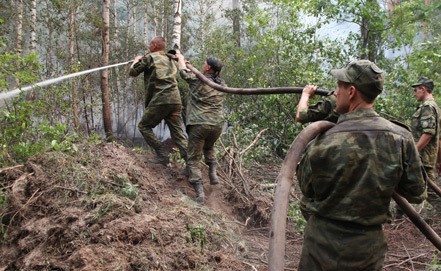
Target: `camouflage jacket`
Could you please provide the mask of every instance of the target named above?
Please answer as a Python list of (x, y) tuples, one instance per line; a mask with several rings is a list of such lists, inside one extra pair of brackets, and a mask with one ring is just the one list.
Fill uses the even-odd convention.
[(303, 124), (305, 123), (317, 121), (322, 120), (327, 120), (336, 123), (339, 115), (335, 110), (336, 102), (336, 98), (333, 94), (320, 99), (316, 104), (310, 105), (306, 108), (300, 111), (299, 118), (299, 122)]
[(167, 104), (181, 104), (181, 100), (179, 90), (177, 86), (177, 77), (178, 71), (176, 62), (168, 58), (163, 51), (151, 53), (146, 55), (133, 65), (128, 74), (135, 77), (144, 72), (144, 81), (146, 96), (145, 106)]
[(379, 225), (390, 220), (389, 206), (392, 195), (395, 190), (412, 203), (420, 203), (426, 198), (426, 183), (423, 178), (421, 162), (410, 131), (381, 117), (371, 109), (360, 109), (340, 116), (337, 125), (317, 137), (309, 144), (297, 169), (297, 176), (302, 193), (306, 199), (305, 203), (308, 211), (330, 219), (353, 222), (363, 225)]
[(415, 142), (418, 142), (423, 133), (424, 134), (434, 135), (427, 146), (420, 151), (421, 161), (422, 159), (423, 166), (430, 168), (434, 168), (436, 164), (439, 140), (440, 128), (439, 122), (440, 120), (440, 110), (438, 106), (433, 98), (429, 98), (420, 105), (415, 112), (412, 117), (411, 125), (414, 138)]
[[(223, 103), (226, 93), (218, 91), (203, 83), (192, 73), (186, 69), (181, 69), (180, 74), (183, 79), (189, 83), (190, 88), (190, 92), (188, 96), (186, 116), (186, 125), (196, 125), (205, 124), (218, 126), (222, 126), (224, 122)], [(212, 74), (204, 74), (207, 78), (213, 81)], [(222, 79), (221, 85), (225, 85), (225, 83)]]

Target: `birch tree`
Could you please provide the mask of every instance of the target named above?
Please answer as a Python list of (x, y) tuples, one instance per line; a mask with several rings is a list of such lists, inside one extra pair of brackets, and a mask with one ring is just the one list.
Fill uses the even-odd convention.
[(181, 20), (182, 6), (182, 0), (175, 0), (175, 4), (174, 23), (173, 27), (172, 44), (173, 44), (172, 48), (178, 52), (179, 52), (181, 45), (180, 47), (181, 33), (181, 26), (182, 18)]
[(36, 46), (36, 23), (37, 15), (36, 0), (31, 0), (30, 21), (30, 44), (29, 48), (30, 52), (35, 52)]
[[(113, 140), (112, 123), (111, 117), (110, 100), (108, 78), (108, 69), (101, 70), (101, 86), (103, 109), (103, 117), (104, 131), (106, 135), (106, 140)], [(110, 4), (110, 0), (103, 0), (103, 4), (102, 17), (103, 21), (102, 38), (102, 53), (101, 66), (107, 66), (109, 62), (109, 50), (110, 46), (109, 37), (110, 15), (109, 17)]]
[(23, 32), (23, 0), (18, 0), (16, 3), (17, 9), (17, 13), (16, 30), (16, 35), (15, 48), (16, 52), (20, 54), (22, 51), (22, 47), (23, 35), (22, 30)]

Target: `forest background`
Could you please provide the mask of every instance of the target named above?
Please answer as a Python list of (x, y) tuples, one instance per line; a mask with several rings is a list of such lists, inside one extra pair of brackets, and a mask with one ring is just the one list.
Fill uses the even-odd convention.
[[(148, 42), (154, 35), (167, 37), (169, 50), (177, 39), (180, 50), (199, 69), (207, 55), (215, 55), (224, 61), (222, 75), (229, 86), (246, 87), (302, 86), (313, 83), (332, 91), (337, 84), (329, 73), (329, 69), (342, 67), (351, 60), (368, 59), (375, 62), (386, 74), (385, 90), (376, 103), (376, 110), (386, 117), (407, 123), (416, 106), (411, 86), (422, 74), (435, 80), (435, 98), (440, 102), (441, 42), (441, 0), (389, 0), (385, 1), (367, 0), (313, 0), (309, 1), (293, 0), (228, 0), (223, 1), (209, 0), (112, 0), (96, 1), (74, 0), (0, 0), (0, 92), (5, 92), (51, 78), (106, 65), (131, 60), (135, 55), (146, 53)], [(22, 162), (32, 155), (51, 149), (66, 151), (75, 150), (76, 141), (120, 138), (134, 142), (139, 136), (136, 126), (144, 109), (143, 79), (127, 77), (128, 65), (96, 72), (23, 93), (19, 97), (1, 102), (0, 129), (0, 166), (14, 165)], [(280, 95), (241, 96), (229, 95), (226, 104), (228, 127), (222, 137), (224, 144), (247, 145), (261, 131), (268, 128), (252, 152), (247, 152), (245, 160), (270, 161), (272, 157), (283, 157), (296, 135), (302, 130), (303, 126), (295, 123), (295, 110), (300, 95)], [(179, 84), (184, 103), (188, 92), (187, 85), (183, 82)], [(182, 31), (176, 32), (177, 23)]]

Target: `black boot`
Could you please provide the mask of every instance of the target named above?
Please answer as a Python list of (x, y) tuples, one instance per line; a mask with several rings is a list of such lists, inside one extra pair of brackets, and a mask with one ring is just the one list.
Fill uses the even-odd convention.
[(209, 175), (210, 183), (211, 185), (215, 185), (219, 183), (216, 171), (217, 167), (217, 162), (210, 162), (208, 163), (209, 169)]
[(202, 184), (199, 182), (194, 184), (193, 185), (193, 186), (196, 192), (196, 201), (201, 204), (204, 204), (204, 193)]

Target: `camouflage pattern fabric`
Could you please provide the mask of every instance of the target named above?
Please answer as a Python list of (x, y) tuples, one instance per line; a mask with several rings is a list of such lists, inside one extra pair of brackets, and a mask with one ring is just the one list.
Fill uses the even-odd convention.
[(439, 128), (440, 110), (438, 106), (433, 98), (429, 98), (420, 105), (412, 117), (411, 126), (415, 142), (417, 142), (421, 138), (422, 134), (434, 135), (429, 143), (425, 148), (421, 150), (420, 154), (423, 165), (427, 168), (434, 169), (436, 164), (438, 148), (439, 134)]
[[(333, 253), (337, 250), (344, 256), (346, 252), (333, 245), (340, 240), (347, 242), (356, 241), (349, 247), (359, 255), (366, 253), (373, 256), (377, 253), (363, 243), (358, 243), (360, 229), (375, 227), (389, 221), (391, 217), (389, 206), (394, 190), (399, 193), (412, 203), (421, 203), (426, 197), (426, 185), (422, 172), (422, 165), (411, 134), (408, 130), (382, 118), (373, 109), (359, 109), (340, 116), (337, 125), (317, 137), (308, 146), (297, 169), (297, 177), (302, 193), (307, 199), (302, 202), (307, 210), (313, 216), (307, 221), (309, 230), (305, 232), (305, 240), (312, 240), (310, 245), (306, 245), (302, 254), (301, 262), (309, 263), (314, 260), (310, 256), (319, 253), (318, 259), (324, 258), (317, 263), (322, 269), (303, 269), (303, 270), (332, 270), (326, 268), (327, 260), (332, 255), (338, 262), (338, 266), (352, 266), (347, 269), (338, 268), (333, 270), (371, 270), (362, 268), (367, 262), (360, 262), (360, 268), (354, 266), (358, 263), (345, 257), (341, 258)], [(330, 230), (319, 220), (315, 222), (310, 219), (314, 217), (321, 217), (330, 221), (349, 223), (359, 226), (346, 229)], [(313, 243), (318, 240), (328, 238), (329, 242), (317, 245), (324, 245), (320, 249)], [(379, 264), (382, 258), (375, 256)], [(377, 244), (382, 244), (380, 236)], [(339, 222), (333, 226), (339, 228)]]
[(164, 119), (170, 131), (171, 138), (177, 146), (180, 152), (183, 159), (187, 159), (187, 141), (184, 135), (183, 130), (183, 123), (181, 113), (181, 105), (177, 104), (173, 104), (169, 105), (163, 105), (157, 106), (153, 105), (146, 107), (141, 120), (138, 125), (140, 131), (148, 145), (152, 147), (158, 154), (160, 156), (165, 154), (160, 153), (161, 151), (161, 143), (158, 138), (154, 135), (153, 128), (155, 127)]
[(171, 104), (181, 104), (180, 94), (177, 85), (177, 77), (178, 71), (176, 61), (171, 60), (166, 56), (164, 51), (157, 52), (154, 52), (146, 55), (133, 65), (128, 74), (135, 77), (144, 72), (144, 80), (146, 95), (145, 107), (152, 105)]
[(216, 162), (216, 157), (214, 147), (215, 142), (217, 141), (220, 136), (222, 132), (222, 126), (209, 125), (205, 124), (199, 125), (191, 125), (187, 126), (187, 132), (189, 137), (188, 142), (188, 158), (187, 167), (189, 171), (189, 182), (193, 184), (202, 182), (202, 174), (200, 168), (200, 162), (202, 158), (202, 154), (204, 154), (206, 164)]
[[(435, 167), (437, 159), (440, 129), (439, 123), (441, 111), (433, 98), (428, 98), (423, 104), (417, 108), (416, 112), (413, 114), (411, 124), (415, 143), (419, 140), (423, 134), (434, 135), (427, 146), (420, 151), (420, 156), (425, 170), (429, 178), (434, 181), (437, 185), (441, 187), (439, 178), (436, 177)], [(428, 194), (427, 201), (439, 212), (441, 212), (441, 198), (428, 186)]]
[[(218, 91), (203, 83), (192, 73), (186, 69), (181, 69), (180, 72), (181, 77), (190, 85), (190, 92), (188, 96), (186, 118), (186, 125), (194, 125), (205, 124), (218, 126), (222, 126), (225, 121), (223, 111), (223, 102), (227, 93)], [(204, 74), (209, 79), (213, 81), (212, 74)], [(220, 84), (225, 86), (225, 81)]]
[(381, 271), (387, 246), (383, 232), (380, 227), (379, 229), (366, 229), (347, 227), (319, 217), (312, 216), (308, 221), (305, 231), (305, 236), (298, 271), (351, 271), (358, 270)]
[(335, 110), (336, 102), (336, 98), (333, 94), (322, 98), (318, 100), (317, 104), (310, 105), (306, 108), (300, 111), (299, 118), (299, 122), (303, 124), (307, 123), (321, 120), (325, 120), (330, 121), (336, 123), (338, 119), (339, 114)]

